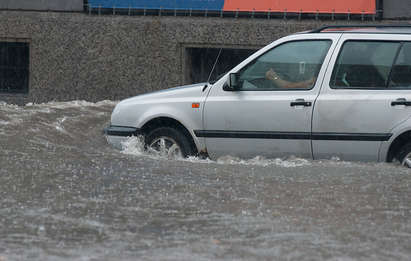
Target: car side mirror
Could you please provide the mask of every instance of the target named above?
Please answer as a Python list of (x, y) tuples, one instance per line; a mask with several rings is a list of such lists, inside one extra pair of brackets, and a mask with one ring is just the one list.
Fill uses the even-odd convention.
[(228, 79), (226, 83), (224, 84), (223, 89), (223, 90), (228, 91), (235, 91), (239, 89), (238, 82), (238, 74), (236, 73), (231, 73), (228, 75)]

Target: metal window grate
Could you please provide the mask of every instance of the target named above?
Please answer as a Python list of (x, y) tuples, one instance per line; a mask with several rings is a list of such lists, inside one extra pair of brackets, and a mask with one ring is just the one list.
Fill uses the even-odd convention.
[[(211, 71), (220, 51), (220, 48), (204, 48), (188, 47), (185, 48), (186, 56), (185, 66), (186, 68), (185, 83), (189, 84), (194, 83), (204, 82), (208, 80)], [(245, 49), (223, 48), (222, 49), (214, 71), (210, 78), (210, 82), (213, 82), (223, 75), (228, 71), (233, 68), (256, 51), (258, 49), (251, 49), (253, 48)]]
[(15, 42), (0, 42), (0, 93), (28, 93), (29, 77), (29, 43)]

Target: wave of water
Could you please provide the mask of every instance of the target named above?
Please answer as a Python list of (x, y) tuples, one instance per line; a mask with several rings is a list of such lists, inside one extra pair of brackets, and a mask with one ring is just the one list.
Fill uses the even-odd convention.
[[(219, 158), (215, 161), (208, 159), (204, 159), (197, 157), (190, 157), (186, 159), (178, 159), (180, 160), (189, 161), (195, 163), (213, 163), (234, 165), (238, 164), (242, 165), (269, 166), (273, 165), (283, 167), (297, 167), (308, 166), (312, 163), (309, 160), (300, 158), (292, 157), (287, 158), (283, 159), (282, 158), (268, 159), (261, 156), (257, 156), (253, 158), (249, 159), (243, 159), (236, 157), (231, 156), (227, 155)], [(131, 137), (122, 143), (122, 153), (130, 155), (141, 156), (147, 156), (153, 158), (164, 159), (168, 158), (150, 154), (144, 147), (144, 139), (141, 135), (137, 137)], [(167, 153), (161, 153), (160, 151), (159, 155), (164, 155)]]
[[(114, 107), (117, 102), (107, 100), (95, 103), (78, 100), (80, 101), (60, 102), (53, 102), (38, 104), (29, 103), (24, 106), (11, 105), (4, 103), (0, 103), (0, 111), (4, 112), (3, 116), (0, 120), (0, 126), (21, 126), (25, 124), (24, 121), (33, 117), (39, 114), (54, 114), (58, 112), (59, 116), (47, 118), (48, 120), (41, 119), (41, 126), (34, 129), (34, 126), (29, 126), (30, 129), (39, 132), (54, 130), (66, 135), (75, 137), (69, 132), (65, 126), (72, 124), (78, 118), (88, 112), (92, 113), (93, 109), (107, 107)], [(309, 160), (294, 157), (284, 158), (269, 159), (260, 156), (250, 159), (242, 159), (237, 157), (225, 156), (214, 161), (207, 159), (203, 159), (196, 157), (191, 157), (188, 159), (180, 159), (186, 161), (202, 163), (234, 164), (249, 165), (264, 166), (297, 167), (306, 166), (311, 164)], [(165, 159), (167, 158), (147, 152), (144, 147), (144, 139), (141, 137), (131, 137), (122, 144), (123, 148), (121, 152), (130, 155), (148, 157), (155, 159)], [(95, 117), (104, 116), (108, 117), (107, 112), (98, 114), (94, 114)], [(76, 115), (72, 115), (69, 110), (74, 110), (79, 113)], [(8, 135), (0, 129), (0, 134)], [(65, 110), (69, 113), (64, 113)]]
[(145, 151), (141, 138), (132, 138), (123, 144), (123, 151), (114, 150), (107, 142), (101, 130), (109, 124), (112, 110), (116, 102), (108, 101), (93, 103), (82, 101), (19, 105), (0, 104), (0, 260), (133, 260), (137, 259), (152, 260), (408, 260), (411, 255), (411, 171), (396, 165), (381, 163), (356, 163), (334, 160), (316, 161), (297, 158), (269, 159), (258, 157), (246, 160), (228, 156), (215, 160), (194, 158), (173, 160), (151, 155)]
[[(24, 106), (19, 106), (5, 103), (0, 101), (0, 136), (7, 137), (19, 135), (23, 137), (30, 135), (30, 141), (34, 143), (67, 147), (73, 146), (77, 146), (84, 143), (85, 136), (84, 129), (90, 130), (95, 136), (87, 139), (86, 143), (96, 141), (101, 146), (102, 129), (108, 125), (110, 119), (111, 111), (118, 102), (106, 100), (94, 103), (80, 100), (65, 102), (53, 102), (38, 104), (29, 103)], [(312, 161), (314, 160), (293, 157), (272, 159), (259, 156), (249, 159), (244, 159), (227, 155), (214, 160), (193, 157), (179, 160), (188, 161), (194, 163), (213, 163), (231, 165), (261, 166), (266, 167), (273, 166), (289, 168), (300, 167), (321, 164), (332, 165), (369, 164), (367, 163), (356, 163), (341, 161), (336, 157), (329, 160)], [(157, 154), (149, 153), (144, 149), (143, 137), (131, 137), (122, 144), (123, 148), (120, 152), (127, 155), (133, 155), (139, 157), (148, 157), (152, 159), (165, 160), (169, 160)], [(104, 149), (111, 148), (107, 142), (104, 142)]]

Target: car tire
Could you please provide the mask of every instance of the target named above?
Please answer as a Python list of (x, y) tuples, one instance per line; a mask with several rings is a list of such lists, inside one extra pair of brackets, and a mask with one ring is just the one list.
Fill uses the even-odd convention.
[(411, 168), (411, 142), (409, 142), (402, 146), (398, 153), (396, 158), (398, 159), (401, 164), (402, 165), (407, 166), (405, 167)]
[(189, 139), (181, 130), (171, 127), (160, 127), (154, 129), (148, 133), (145, 137), (145, 146), (149, 153), (152, 153), (158, 156), (170, 158), (170, 159), (183, 158), (194, 155), (194, 151)]

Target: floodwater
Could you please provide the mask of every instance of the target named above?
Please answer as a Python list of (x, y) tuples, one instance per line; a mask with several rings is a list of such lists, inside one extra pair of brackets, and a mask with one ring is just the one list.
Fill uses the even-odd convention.
[(101, 131), (108, 123), (115, 102), (104, 101), (98, 103), (73, 102), (20, 106), (0, 104), (0, 261), (19, 260), (411, 260), (411, 171), (395, 164), (375, 163), (353, 163), (336, 160), (326, 161), (313, 161), (295, 158), (283, 159), (266, 159), (259, 157), (249, 160), (224, 157), (216, 161), (195, 159), (183, 160), (169, 160), (146, 155), (140, 149), (138, 139), (132, 139), (126, 144), (123, 152), (110, 148)]

